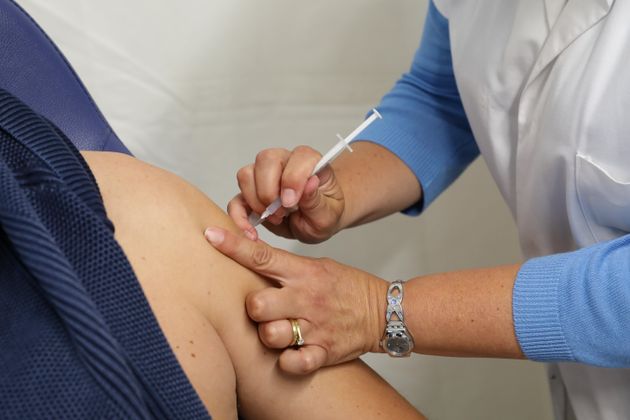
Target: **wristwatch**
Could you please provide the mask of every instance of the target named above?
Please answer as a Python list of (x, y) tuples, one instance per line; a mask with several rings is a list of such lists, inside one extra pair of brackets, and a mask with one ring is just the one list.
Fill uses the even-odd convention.
[[(404, 317), (402, 305), (403, 297), (403, 282), (398, 280), (391, 283), (388, 289), (387, 294), (386, 325), (384, 333), (380, 343), (381, 347), (392, 357), (408, 357), (414, 349), (414, 339), (404, 323)], [(391, 319), (394, 313), (398, 319)], [(395, 290), (399, 293), (394, 294)]]

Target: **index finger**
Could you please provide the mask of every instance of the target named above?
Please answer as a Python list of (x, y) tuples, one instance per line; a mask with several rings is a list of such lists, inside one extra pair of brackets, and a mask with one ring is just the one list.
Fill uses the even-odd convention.
[[(293, 207), (300, 201), (305, 185), (310, 178), (313, 170), (317, 163), (321, 159), (321, 154), (308, 146), (298, 146), (292, 153), (285, 165), (281, 180), (282, 194), (282, 203), (284, 207)], [(292, 196), (287, 196), (286, 191), (289, 190), (293, 191)]]
[(205, 230), (204, 235), (213, 246), (222, 253), (245, 267), (262, 275), (279, 281), (282, 286), (292, 279), (299, 277), (305, 270), (309, 260), (282, 250), (272, 247), (261, 240), (253, 241), (218, 227), (210, 227)]
[(255, 240), (259, 237), (254, 226), (249, 222), (249, 213), (251, 209), (244, 199), (242, 194), (240, 192), (228, 203), (227, 212), (234, 222), (250, 239)]

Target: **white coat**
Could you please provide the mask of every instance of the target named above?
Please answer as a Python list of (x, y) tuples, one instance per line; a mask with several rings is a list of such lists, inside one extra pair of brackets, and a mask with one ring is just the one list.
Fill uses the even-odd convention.
[[(438, 10), (448, 18), (454, 71), (463, 104), (481, 152), (516, 220), (522, 248), (526, 258), (572, 250), (630, 233), (630, 1), (619, 0), (435, 0)], [(614, 419), (630, 419), (630, 369), (605, 369), (575, 364), (561, 364), (550, 369), (554, 408), (558, 419), (575, 417), (579, 420)]]

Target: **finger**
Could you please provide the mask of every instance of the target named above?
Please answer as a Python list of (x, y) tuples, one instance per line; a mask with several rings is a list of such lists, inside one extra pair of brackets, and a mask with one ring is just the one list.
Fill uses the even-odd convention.
[(289, 239), (296, 239), (288, 224), (286, 220), (283, 220), (280, 224), (276, 225), (270, 222), (266, 221), (262, 224), (265, 228), (277, 236), (283, 237)]
[(256, 186), (254, 176), (254, 165), (250, 164), (240, 169), (237, 173), (237, 181), (244, 201), (250, 209), (260, 214), (264, 211), (266, 207), (259, 199), (256, 190)]
[(321, 159), (321, 154), (308, 146), (300, 146), (294, 149), (287, 162), (283, 172), (281, 181), (282, 195), (281, 193), (283, 207), (293, 207), (298, 203), (303, 193), (305, 185), (318, 161)]
[(300, 375), (304, 375), (312, 372), (320, 368), (326, 364), (328, 354), (324, 348), (316, 345), (306, 345), (297, 349), (290, 348), (285, 350), (279, 357), (279, 366), (284, 372)]
[(245, 304), (248, 315), (253, 321), (260, 322), (265, 322), (293, 318), (299, 318), (304, 309), (303, 305), (298, 303), (302, 299), (296, 298), (294, 290), (287, 288), (279, 288), (269, 287), (249, 293), (245, 300)]
[(282, 223), (286, 214), (287, 214), (287, 209), (280, 207), (276, 212), (267, 218), (267, 222), (268, 221), (274, 225), (278, 225)]
[(256, 157), (254, 168), (254, 176), (256, 192), (259, 201), (267, 205), (273, 202), (280, 194), (280, 181), (286, 163), (289, 158), (290, 152), (284, 149), (267, 149), (260, 152)]
[(221, 228), (213, 227), (205, 230), (205, 237), (216, 249), (245, 267), (265, 276), (277, 280), (282, 284), (293, 278), (299, 279), (305, 272), (310, 270), (311, 260), (270, 246), (261, 240), (253, 241)]
[(312, 212), (320, 206), (321, 201), (321, 196), (318, 192), (318, 188), (320, 184), (320, 179), (317, 175), (313, 175), (307, 182), (305, 186), (303, 195), (301, 200), (299, 203), (300, 210), (304, 212)]
[[(287, 318), (282, 320), (260, 323), (258, 327), (258, 331), (261, 342), (268, 348), (277, 349), (282, 349), (291, 346), (294, 342), (293, 329), (291, 323)], [(309, 344), (308, 337), (312, 330), (312, 326), (308, 321), (301, 319), (297, 320), (303, 338), (306, 344)]]
[(251, 209), (247, 204), (241, 194), (237, 194), (228, 204), (227, 209), (228, 214), (234, 222), (238, 228), (245, 232), (249, 239), (257, 241), (258, 237), (255, 227), (250, 224), (248, 215), (251, 211)]
[[(331, 235), (336, 231), (340, 216), (343, 211), (344, 203), (343, 194), (336, 184), (333, 171), (330, 167), (325, 167), (319, 174), (309, 178), (304, 190), (304, 193), (301, 200), (298, 204), (300, 211), (289, 216), (288, 221), (291, 232), (302, 232), (301, 241), (309, 243), (315, 243), (320, 241)], [(308, 237), (309, 233), (312, 237)]]
[(343, 195), (337, 184), (333, 169), (329, 166), (325, 166), (316, 176), (317, 180), (312, 177), (308, 180), (303, 198), (300, 202), (299, 206), (302, 212), (314, 213), (320, 210), (326, 211), (326, 202), (332, 200), (323, 200), (324, 197), (336, 201), (343, 200)]

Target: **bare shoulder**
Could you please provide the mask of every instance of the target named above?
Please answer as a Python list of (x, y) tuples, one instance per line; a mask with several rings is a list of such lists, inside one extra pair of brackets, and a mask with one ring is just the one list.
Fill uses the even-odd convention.
[[(201, 192), (189, 183), (172, 173), (127, 155), (119, 153), (107, 152), (82, 152), (96, 178), (105, 202), (117, 203), (132, 199), (136, 207), (141, 206), (145, 216), (149, 217), (151, 221), (155, 221), (152, 215), (164, 220), (165, 216), (186, 215), (197, 218), (204, 217), (195, 213), (201, 209), (211, 212), (208, 217), (213, 219), (220, 218), (225, 226), (230, 226), (229, 220), (219, 208)], [(123, 210), (115, 206), (111, 206), (113, 211)], [(133, 209), (124, 209), (126, 214)]]
[(109, 217), (115, 225), (115, 236), (128, 258), (159, 324), (184, 371), (211, 414), (218, 418), (236, 418), (236, 379), (232, 361), (217, 327), (220, 323), (215, 299), (220, 303), (224, 288), (221, 283), (219, 267), (226, 264), (225, 258), (210, 248), (203, 237), (204, 223), (215, 223), (228, 227), (229, 222), (223, 212), (194, 187), (175, 175), (131, 157), (117, 153), (83, 152), (84, 156), (96, 179)]
[(257, 327), (248, 319), (245, 308), (245, 297), (249, 292), (271, 285), (267, 281), (219, 253), (204, 239), (203, 232), (207, 226), (218, 226), (237, 231), (229, 217), (201, 192), (175, 175), (127, 156), (113, 153), (83, 153), (96, 178), (109, 216), (116, 226), (116, 237), (126, 252), (160, 324), (186, 373), (213, 415), (218, 418), (234, 418), (238, 393), (239, 413), (247, 418), (273, 419), (364, 418), (383, 418), (392, 413), (401, 418), (423, 418), (399, 394), (362, 362), (356, 361), (332, 368), (326, 368), (308, 376), (294, 377), (281, 373), (277, 365), (278, 354), (263, 347), (258, 339)]
[(256, 287), (261, 288), (268, 284), (263, 279), (224, 256), (208, 244), (203, 234), (207, 226), (218, 226), (237, 231), (230, 218), (210, 199), (198, 189), (178, 176), (129, 156), (117, 153), (95, 152), (83, 152), (85, 157), (97, 180), (109, 216), (115, 224), (117, 238), (132, 260), (136, 259), (139, 268), (144, 268), (149, 257), (160, 267), (159, 283), (168, 283), (212, 320), (216, 328), (221, 329), (226, 320), (227, 299), (218, 299), (223, 293), (231, 293), (235, 299), (244, 300), (244, 296)]

